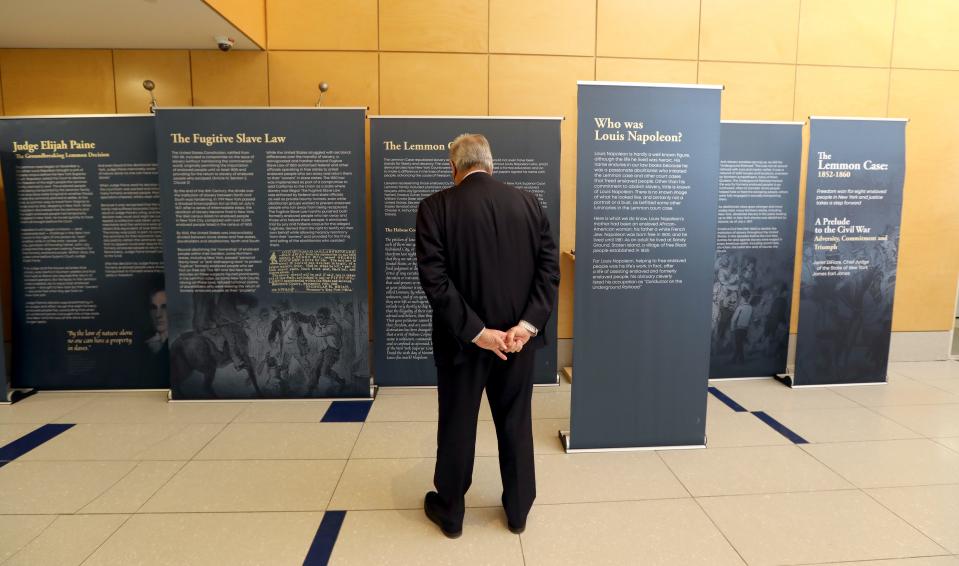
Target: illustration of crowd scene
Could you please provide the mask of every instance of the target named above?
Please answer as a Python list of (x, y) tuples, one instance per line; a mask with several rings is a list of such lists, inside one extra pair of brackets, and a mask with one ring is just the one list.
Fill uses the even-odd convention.
[(713, 288), (712, 321), (711, 377), (740, 377), (767, 376), (783, 370), (788, 343), (789, 317), (791, 304), (790, 285), (786, 277), (791, 265), (774, 265), (753, 253), (732, 251), (719, 253), (715, 263), (715, 280)]
[(332, 397), (369, 396), (368, 309), (365, 301), (357, 305), (349, 298), (313, 298), (292, 302), (288, 299), (278, 299), (270, 305), (262, 305), (254, 294), (235, 292), (197, 293), (193, 295), (192, 328), (178, 336), (170, 345), (172, 387), (181, 394), (187, 389), (192, 396), (210, 397)]
[[(897, 226), (886, 226), (884, 232), (889, 238), (872, 245), (849, 245), (822, 258), (814, 257), (812, 246), (804, 244), (801, 293), (805, 309), (800, 313), (801, 335), (808, 327), (802, 322), (805, 317), (811, 320), (814, 340), (816, 371), (849, 376), (884, 374), (887, 365), (898, 252), (899, 230)], [(823, 259), (835, 262), (852, 261), (866, 267), (845, 276), (837, 277), (814, 276), (814, 259)]]

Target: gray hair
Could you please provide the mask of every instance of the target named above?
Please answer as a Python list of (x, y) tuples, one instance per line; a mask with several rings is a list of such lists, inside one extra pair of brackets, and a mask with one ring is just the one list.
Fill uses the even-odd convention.
[(464, 133), (456, 137), (449, 145), (449, 158), (460, 172), (480, 167), (491, 173), (493, 169), (493, 164), (491, 150), (487, 139), (481, 134)]

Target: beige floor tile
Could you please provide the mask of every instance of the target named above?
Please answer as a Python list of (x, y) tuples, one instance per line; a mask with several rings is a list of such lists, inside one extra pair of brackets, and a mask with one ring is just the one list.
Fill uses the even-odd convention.
[(212, 402), (208, 403), (190, 402), (167, 402), (165, 395), (156, 394), (150, 397), (129, 397), (115, 396), (99, 397), (58, 418), (55, 422), (86, 423), (223, 423), (232, 421), (249, 404), (242, 402)]
[(738, 447), (663, 452), (661, 456), (693, 496), (709, 496), (844, 489), (852, 487), (849, 483), (794, 445), (782, 446)]
[[(880, 489), (868, 490), (868, 493), (877, 499), (885, 506), (939, 544), (954, 553), (959, 553), (959, 485), (943, 485), (941, 486), (930, 486)], [(959, 476), (955, 479), (959, 483)]]
[(0, 555), (0, 562), (2, 562), (25, 546), (36, 537), (56, 519), (56, 515), (0, 515)]
[(214, 424), (186, 424), (177, 432), (164, 440), (146, 449), (137, 456), (142, 460), (184, 460), (191, 459), (225, 427), (224, 422)]
[(0, 423), (48, 423), (82, 406), (91, 402), (94, 398), (90, 396), (66, 396), (41, 392), (13, 404), (7, 405), (0, 405)]
[(878, 407), (876, 411), (916, 432), (929, 437), (942, 437), (959, 436), (959, 403), (950, 405), (925, 405)]
[[(929, 557), (925, 557), (885, 560), (869, 561), (862, 561), (835, 563), (819, 564), (815, 566), (959, 566), (959, 556), (933, 556)], [(805, 566), (812, 566), (814, 565), (802, 565)]]
[(422, 510), (352, 511), (347, 514), (330, 560), (330, 565), (423, 566), (456, 565), (523, 566), (523, 553), (519, 538), (507, 530), (502, 509), (469, 509), (465, 516), (463, 536), (455, 541), (445, 538), (436, 526), (427, 519)]
[(544, 504), (634, 500), (688, 497), (688, 493), (655, 452), (633, 452), (584, 453), (567, 455), (539, 455), (535, 457), (537, 485), (537, 503)]
[(869, 407), (900, 405), (919, 405), (959, 403), (959, 395), (940, 389), (919, 381), (908, 379), (909, 380), (892, 381), (883, 385), (857, 386), (830, 388), (831, 390), (860, 404)]
[(188, 463), (141, 508), (141, 512), (237, 512), (260, 511), (324, 511), (345, 464), (342, 460), (276, 461), (247, 460), (243, 461), (193, 461)]
[(0, 448), (16, 440), (41, 426), (41, 425), (34, 423), (19, 423), (15, 424), (0, 424)]
[(864, 488), (959, 483), (959, 454), (928, 439), (902, 440), (803, 445), (803, 449), (857, 486)]
[(750, 566), (781, 564), (807, 564), (947, 554), (944, 549), (860, 491), (842, 491), (733, 496), (703, 498), (698, 501)]
[(348, 459), (363, 423), (231, 423), (194, 457), (200, 460), (242, 460), (253, 459), (298, 460), (321, 459)]
[(935, 441), (959, 453), (959, 437), (952, 437), (950, 438), (936, 438)]
[(856, 403), (828, 389), (791, 389), (774, 380), (748, 380), (744, 381), (729, 381), (717, 383), (716, 387), (739, 404), (750, 411), (769, 411), (779, 409), (829, 408), (856, 407)]
[(789, 440), (777, 432), (750, 413), (727, 411), (714, 411), (710, 408), (707, 413), (707, 424), (706, 428), (707, 446), (711, 448), (738, 446), (756, 446), (785, 445), (792, 444)]
[(301, 565), (308, 551), (323, 513), (192, 513), (183, 514), (134, 515), (85, 562), (84, 566), (193, 566), (267, 566)]
[(558, 391), (554, 393), (545, 393), (533, 396), (532, 405), (532, 419), (568, 419), (570, 414), (571, 393), (567, 392)]
[[(388, 509), (422, 509), (424, 497), (427, 491), (434, 490), (433, 481), (435, 458), (406, 458), (402, 459), (389, 459), (351, 460), (347, 465), (329, 505), (329, 509), (361, 509), (365, 510)], [(502, 485), (499, 477), (498, 459), (494, 457), (479, 457), (475, 459), (472, 485), (466, 497), (466, 506), (471, 507), (482, 507), (499, 506), (501, 502)]]
[(930, 361), (926, 362), (895, 362), (890, 364), (890, 369), (913, 379), (934, 378), (952, 378), (959, 379), (959, 362), (955, 361)]
[(944, 378), (925, 378), (916, 380), (918, 381), (945, 391), (947, 391), (953, 394), (959, 394), (959, 378), (955, 377), (948, 377)]
[(367, 422), (399, 421), (438, 421), (438, 402), (435, 390), (431, 390), (431, 394), (378, 396), (374, 401), (371, 409), (367, 418)]
[(80, 564), (124, 523), (130, 515), (74, 515), (72, 516), (60, 516), (39, 536), (3, 564), (11, 566), (30, 566), (46, 564), (64, 566)]
[[(437, 422), (368, 422), (364, 425), (352, 454), (352, 458), (427, 458), (436, 456)], [(476, 456), (496, 456), (498, 451), (494, 425), (489, 421), (479, 421), (477, 428)]]
[[(147, 424), (141, 423), (99, 424), (78, 424), (22, 456), (22, 460), (129, 460), (152, 459), (189, 459), (203, 443), (208, 442), (216, 432), (207, 425), (164, 424), (155, 423)], [(214, 425), (217, 431), (223, 425)], [(190, 445), (195, 447), (191, 452)]]
[(352, 454), (352, 458), (393, 458), (416, 457), (436, 457), (436, 442), (437, 426), (436, 422), (366, 422), (359, 435)]
[(0, 468), (0, 514), (57, 514), (74, 513), (107, 490), (135, 467), (136, 462), (42, 462), (17, 460)]
[(535, 506), (528, 520), (527, 529), (521, 538), (527, 566), (638, 565), (698, 565), (718, 566), (743, 564), (733, 549), (692, 499), (654, 501), (597, 503)]
[(185, 463), (181, 461), (143, 461), (138, 463), (134, 469), (104, 493), (81, 509), (80, 513), (134, 513), (181, 469)]
[(814, 443), (877, 440), (918, 438), (918, 434), (887, 418), (867, 408), (845, 408), (835, 409), (772, 410), (770, 415), (808, 441)]
[(330, 400), (311, 400), (309, 401), (278, 401), (256, 402), (250, 403), (236, 418), (234, 422), (264, 423), (273, 422), (283, 423), (306, 422), (320, 422), (331, 404)]
[(564, 454), (565, 452), (562, 442), (559, 437), (559, 430), (569, 430), (569, 419), (537, 419), (532, 422), (534, 442), (534, 452), (538, 454)]

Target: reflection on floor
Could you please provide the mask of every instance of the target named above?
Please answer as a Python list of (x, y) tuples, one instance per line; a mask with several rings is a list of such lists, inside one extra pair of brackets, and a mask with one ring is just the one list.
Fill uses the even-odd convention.
[(535, 390), (534, 403), (538, 496), (524, 535), (511, 535), (501, 509), (495, 435), (485, 403), (478, 432), (477, 458), (463, 538), (448, 541), (421, 513), (422, 496), (431, 486), (437, 415), (434, 390), (384, 390), (370, 408), (332, 407), (330, 402), (168, 404), (160, 393), (41, 393), (0, 410), (0, 454), (9, 461), (0, 467), (0, 561), (5, 565), (260, 564), (354, 564), (359, 565), (472, 564), (581, 565), (604, 564), (748, 565), (854, 563), (891, 566), (959, 566), (959, 362), (893, 363), (888, 385), (790, 390), (773, 381), (719, 382), (709, 400), (707, 450), (564, 455), (556, 431), (568, 428), (570, 384)]

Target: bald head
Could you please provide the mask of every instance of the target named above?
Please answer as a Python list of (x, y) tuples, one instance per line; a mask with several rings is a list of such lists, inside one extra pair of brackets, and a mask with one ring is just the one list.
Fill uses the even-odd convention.
[(459, 183), (468, 173), (479, 170), (492, 174), (493, 168), (491, 149), (487, 140), (482, 134), (471, 134), (467, 133), (457, 137), (451, 142), (449, 150), (449, 157), (453, 170), (454, 182)]

